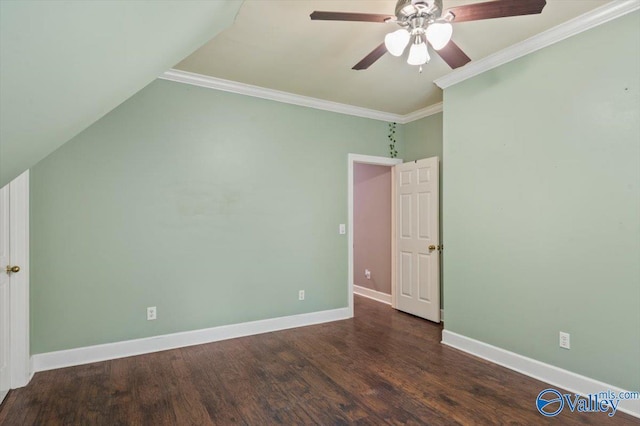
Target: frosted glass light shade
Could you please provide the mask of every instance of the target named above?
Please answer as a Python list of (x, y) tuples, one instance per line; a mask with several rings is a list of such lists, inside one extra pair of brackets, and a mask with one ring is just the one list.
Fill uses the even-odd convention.
[(428, 52), (426, 43), (422, 42), (416, 44), (412, 44), (407, 61), (408, 65), (422, 65), (428, 62), (430, 59)]
[(401, 56), (404, 50), (409, 42), (410, 36), (409, 32), (405, 29), (400, 29), (391, 33), (390, 33), (385, 36), (385, 46), (387, 50), (391, 55), (396, 56)]
[(451, 23), (433, 23), (428, 26), (426, 30), (426, 37), (431, 45), (435, 50), (439, 50), (446, 46), (450, 40), (452, 36), (453, 29)]

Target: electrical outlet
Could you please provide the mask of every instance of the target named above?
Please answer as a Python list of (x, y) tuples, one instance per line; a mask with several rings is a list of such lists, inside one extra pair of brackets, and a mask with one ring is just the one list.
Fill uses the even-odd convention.
[(305, 291), (303, 290), (299, 290), (299, 299), (300, 301), (305, 300)]
[(566, 349), (570, 349), (570, 334), (565, 332), (560, 331), (559, 334), (559, 346), (562, 348)]
[(367, 269), (365, 269), (365, 275), (366, 279), (370, 280), (371, 278), (371, 271)]
[(147, 307), (147, 320), (156, 320), (157, 316), (157, 310), (155, 306), (153, 307)]
[(346, 234), (346, 225), (344, 224), (340, 224), (339, 227), (339, 234), (343, 235)]

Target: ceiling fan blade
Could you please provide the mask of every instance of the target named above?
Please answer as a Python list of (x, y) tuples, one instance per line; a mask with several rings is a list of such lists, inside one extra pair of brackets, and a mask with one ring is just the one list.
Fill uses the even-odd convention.
[(546, 0), (496, 0), (487, 2), (466, 5), (455, 7), (449, 9), (455, 16), (454, 22), (461, 22), (488, 19), (524, 15), (537, 14), (541, 13), (546, 4)]
[(346, 21), (376, 22), (381, 23), (385, 23), (387, 20), (396, 18), (394, 16), (390, 15), (362, 13), (334, 12), (322, 11), (313, 11), (309, 17), (313, 20), (323, 20)]
[(382, 43), (378, 46), (353, 67), (351, 68), (354, 70), (362, 70), (366, 69), (375, 62), (387, 52), (387, 50), (384, 43)]
[(458, 68), (462, 66), (471, 61), (471, 59), (451, 40), (446, 46), (438, 51), (436, 51), (443, 60), (453, 69)]

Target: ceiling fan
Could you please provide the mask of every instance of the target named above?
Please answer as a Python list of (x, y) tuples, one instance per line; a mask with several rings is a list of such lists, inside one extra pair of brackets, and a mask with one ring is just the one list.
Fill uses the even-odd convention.
[(429, 62), (430, 58), (427, 47), (427, 42), (452, 69), (463, 66), (471, 60), (451, 39), (453, 31), (452, 23), (541, 13), (546, 4), (546, 0), (497, 0), (454, 7), (443, 13), (442, 0), (397, 0), (395, 15), (318, 11), (311, 12), (310, 18), (314, 20), (353, 21), (362, 22), (397, 23), (401, 28), (386, 35), (385, 40), (351, 69), (358, 70), (366, 69), (387, 52), (395, 56), (401, 56), (409, 44), (411, 44), (407, 60), (408, 64), (421, 66)]

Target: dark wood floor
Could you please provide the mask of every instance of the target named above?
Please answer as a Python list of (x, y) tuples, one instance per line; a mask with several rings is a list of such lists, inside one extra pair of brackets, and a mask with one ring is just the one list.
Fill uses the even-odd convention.
[(0, 425), (220, 425), (315, 424), (328, 425), (351, 424), (373, 425), (388, 424), (481, 424), (539, 424), (596, 425), (638, 424), (638, 420), (619, 412), (612, 419), (603, 414), (580, 414), (563, 411), (557, 418), (545, 419), (535, 408), (536, 397), (546, 384), (441, 345), (441, 327), (394, 310), (382, 304), (356, 296), (356, 315), (354, 319), (81, 366), (37, 373), (27, 387), (12, 391), (0, 408)]

